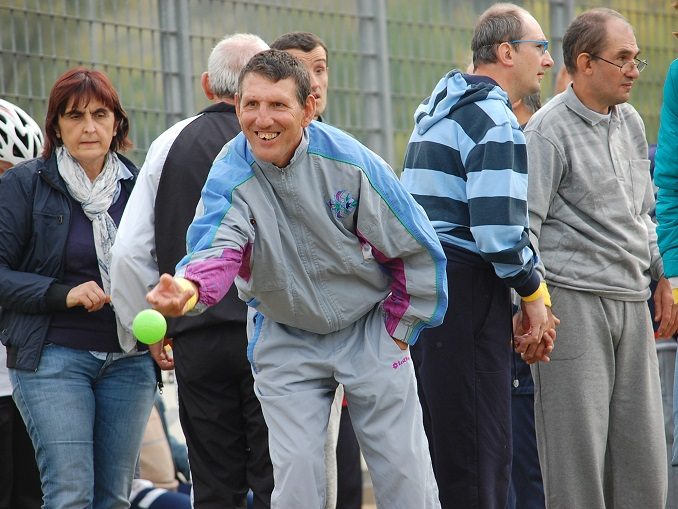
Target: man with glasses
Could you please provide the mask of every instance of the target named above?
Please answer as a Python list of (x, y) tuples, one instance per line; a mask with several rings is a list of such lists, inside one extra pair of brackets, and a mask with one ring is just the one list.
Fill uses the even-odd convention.
[(427, 339), (412, 348), (428, 440), (443, 508), (505, 508), (507, 500), (511, 461), (510, 377), (512, 322), (510, 286), (520, 294), (526, 332), (516, 348), (528, 362), (548, 359), (553, 337), (553, 321), (547, 309), (548, 294), (536, 269), (537, 258), (529, 243), (527, 223), (527, 162), (524, 136), (510, 105), (514, 102), (539, 91), (544, 72), (553, 65), (541, 26), (526, 10), (511, 4), (497, 4), (481, 14), (472, 39), (474, 75), (454, 70), (442, 78), (431, 94), (415, 111), (415, 127), (406, 152), (402, 181), (431, 219), (446, 254), (450, 305), (442, 326), (424, 333)]
[(620, 507), (664, 509), (667, 489), (666, 445), (664, 437), (660, 383), (651, 317), (646, 304), (651, 276), (659, 282), (654, 298), (660, 337), (668, 337), (676, 331), (676, 317), (669, 283), (663, 276), (663, 268), (656, 241), (655, 226), (649, 214), (654, 202), (644, 125), (637, 111), (627, 102), (636, 79), (646, 63), (639, 59), (639, 51), (631, 24), (616, 11), (602, 7), (582, 13), (568, 26), (563, 41), (564, 62), (573, 82), (535, 114), (526, 127), (529, 166), (529, 221), (532, 240), (542, 260), (555, 314), (563, 320), (550, 363), (534, 365), (536, 430), (547, 507), (555, 509)]

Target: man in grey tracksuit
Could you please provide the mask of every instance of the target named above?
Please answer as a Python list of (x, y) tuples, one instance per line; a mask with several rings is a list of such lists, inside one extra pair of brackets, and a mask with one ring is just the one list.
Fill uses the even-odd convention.
[(188, 230), (188, 254), (179, 264), (174, 278), (165, 273), (146, 299), (167, 317), (183, 314), (193, 307), (196, 313), (219, 301), (235, 278), (240, 297), (250, 306), (248, 355), (255, 375), (255, 387), (268, 425), (275, 484), (271, 507), (315, 509), (324, 505), (325, 478), (323, 457), (324, 435), (335, 386), (343, 382), (356, 433), (370, 470), (379, 507), (399, 509), (440, 508), (409, 350), (423, 328), (440, 324), (447, 306), (445, 256), (427, 217), (381, 158), (338, 129), (313, 121), (315, 98), (310, 94), (309, 75), (301, 63), (283, 51), (269, 50), (254, 57), (241, 72), (236, 107), (243, 133), (234, 138), (218, 156), (205, 185), (194, 222)]
[(551, 294), (553, 311), (562, 321), (550, 363), (534, 365), (536, 430), (547, 508), (664, 508), (666, 493), (666, 458), (659, 376), (651, 320), (646, 303), (651, 276), (659, 280), (655, 301), (662, 334), (670, 335), (676, 330), (672, 296), (657, 249), (655, 227), (648, 214), (654, 202), (643, 122), (628, 100), (632, 86), (644, 67), (630, 23), (611, 9), (593, 9), (578, 16), (567, 29), (563, 41), (564, 60), (573, 83), (534, 115), (526, 127), (529, 171), (529, 220), (534, 246), (539, 250)]

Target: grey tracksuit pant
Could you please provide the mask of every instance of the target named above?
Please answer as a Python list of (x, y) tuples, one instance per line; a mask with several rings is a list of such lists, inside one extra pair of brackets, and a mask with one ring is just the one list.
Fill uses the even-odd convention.
[(553, 312), (561, 321), (550, 363), (536, 363), (532, 369), (535, 385), (535, 418), (539, 454), (543, 477), (547, 508), (552, 509), (664, 509), (667, 491), (667, 467), (658, 363), (647, 302), (629, 302), (603, 298), (590, 293), (551, 287)]
[(332, 400), (337, 383), (343, 383), (353, 425), (372, 478), (377, 506), (386, 509), (439, 509), (438, 492), (433, 472), (418, 399), (414, 372), (409, 350), (401, 351), (385, 330), (383, 310), (377, 305), (372, 311), (347, 328), (327, 335), (319, 335), (267, 320), (260, 314), (251, 314), (248, 326), (249, 345), (248, 352), (255, 378), (255, 387), (269, 430), (269, 447), (274, 469), (275, 486), (271, 505), (272, 509), (318, 509), (324, 507), (326, 483), (324, 456), (325, 437)]

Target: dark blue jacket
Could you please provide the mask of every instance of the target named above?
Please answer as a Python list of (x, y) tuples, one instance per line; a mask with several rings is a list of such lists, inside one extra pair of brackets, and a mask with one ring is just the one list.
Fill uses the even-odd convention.
[[(55, 154), (47, 160), (37, 158), (18, 165), (3, 174), (0, 180), (0, 308), (0, 341), (7, 346), (7, 366), (19, 369), (37, 370), (42, 350), (53, 312), (67, 309), (66, 296), (71, 287), (58, 283), (64, 272), (64, 256), (69, 230), (71, 211), (71, 202), (64, 182), (57, 169)], [(134, 179), (123, 180), (122, 184), (130, 193), (139, 171), (131, 161), (119, 155), (120, 159), (134, 175)]]

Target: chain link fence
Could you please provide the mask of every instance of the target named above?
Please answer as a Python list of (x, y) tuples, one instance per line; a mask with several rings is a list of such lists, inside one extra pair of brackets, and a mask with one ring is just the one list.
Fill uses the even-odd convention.
[[(41, 122), (45, 115), (47, 97), (54, 80), (69, 67), (83, 65), (103, 70), (111, 77), (129, 114), (135, 147), (130, 156), (140, 165), (152, 140), (171, 124), (208, 106), (198, 83), (210, 50), (224, 35), (236, 32), (253, 32), (270, 42), (287, 31), (310, 30), (324, 39), (330, 51), (330, 94), (325, 119), (355, 136), (384, 157), (398, 172), (413, 123), (413, 111), (444, 73), (454, 67), (465, 69), (471, 58), (469, 47), (473, 26), (478, 14), (494, 2), (486, 0), (467, 1), (459, 0), (341, 0), (167, 0), (0, 0), (0, 96), (19, 105)], [(631, 99), (645, 120), (649, 142), (656, 141), (662, 86), (669, 63), (675, 58), (677, 42), (670, 33), (678, 28), (678, 19), (669, 1), (633, 0), (587, 2), (575, 0), (530, 0), (517, 2), (534, 14), (551, 41), (556, 68), (544, 81), (542, 92), (545, 99), (552, 95), (554, 74), (562, 60), (560, 40), (571, 17), (592, 6), (611, 6), (626, 16), (634, 26), (639, 45), (650, 64), (635, 88)]]

